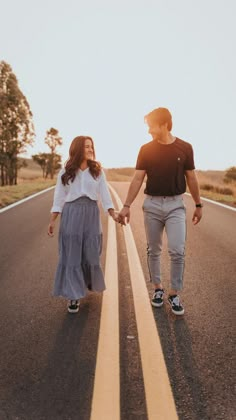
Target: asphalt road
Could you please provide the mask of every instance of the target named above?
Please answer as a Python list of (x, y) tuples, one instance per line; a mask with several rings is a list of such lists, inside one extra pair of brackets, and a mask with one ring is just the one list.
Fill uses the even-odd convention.
[[(53, 192), (51, 191), (0, 214), (0, 276), (1, 284), (0, 307), (0, 324), (1, 328), (0, 343), (1, 354), (0, 363), (0, 420), (88, 420), (90, 416), (99, 331), (102, 296), (97, 293), (90, 293), (82, 300), (79, 314), (73, 315), (67, 313), (65, 300), (51, 297), (53, 278), (57, 261), (57, 237), (47, 238), (46, 231)], [(236, 418), (235, 388), (235, 306), (234, 302), (236, 263), (236, 212), (205, 202), (203, 219), (198, 226), (193, 226), (191, 220), (193, 205), (190, 198), (186, 196), (188, 232), (184, 288), (182, 296), (186, 312), (185, 316), (178, 318), (172, 314), (167, 303), (160, 309), (153, 309), (155, 319), (160, 338), (179, 418), (202, 420), (232, 420)], [(147, 414), (140, 356), (127, 257), (122, 227), (117, 225), (119, 285), (121, 420), (147, 420)], [(141, 191), (132, 207), (131, 226), (150, 295), (152, 295), (152, 288), (148, 278), (146, 259), (146, 246), (141, 207), (143, 196)], [(166, 246), (162, 258), (163, 280), (167, 291), (169, 284), (169, 264)], [(104, 268), (106, 257), (107, 220), (101, 210), (104, 238), (104, 249), (101, 262)], [(114, 183), (113, 186), (124, 201), (129, 183)]]

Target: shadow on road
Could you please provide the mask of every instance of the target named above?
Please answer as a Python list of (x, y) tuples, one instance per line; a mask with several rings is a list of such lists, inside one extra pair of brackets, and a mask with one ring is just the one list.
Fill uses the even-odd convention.
[[(27, 361), (21, 360), (25, 366), (26, 370), (23, 375), (17, 377), (15, 384), (11, 390), (11, 395), (7, 396), (7, 407), (4, 411), (9, 414), (9, 419), (26, 420), (33, 418), (37, 420), (49, 420), (53, 419), (62, 420), (76, 420), (74, 419), (87, 420), (90, 416), (91, 404), (95, 372), (97, 344), (98, 340), (100, 314), (97, 314), (97, 322), (92, 320), (96, 315), (92, 313), (93, 297), (91, 299), (87, 298), (81, 304), (81, 308), (78, 314), (70, 314), (65, 312), (64, 318), (61, 319), (60, 327), (54, 335), (54, 342), (37, 348), (37, 353), (44, 352), (44, 366), (38, 364), (37, 368), (29, 366), (29, 357)], [(31, 355), (33, 361), (33, 357), (37, 358), (37, 354)]]
[(185, 317), (178, 318), (170, 312), (169, 308), (163, 308), (158, 311), (154, 309), (153, 311), (162, 345), (162, 347), (174, 398), (176, 403), (177, 410), (180, 420), (190, 419), (193, 420), (203, 420), (211, 418), (207, 412), (207, 397), (200, 379), (197, 364), (194, 358), (192, 347), (192, 341), (189, 329)]

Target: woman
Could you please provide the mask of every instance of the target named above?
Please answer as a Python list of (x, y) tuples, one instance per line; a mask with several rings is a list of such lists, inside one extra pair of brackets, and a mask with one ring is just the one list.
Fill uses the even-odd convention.
[(108, 212), (113, 219), (117, 222), (117, 217), (115, 213), (113, 204), (106, 181), (105, 175), (101, 167), (100, 163), (94, 160), (95, 156), (94, 144), (92, 138), (87, 136), (78, 136), (72, 142), (69, 151), (69, 158), (66, 163), (64, 168), (59, 172), (54, 195), (54, 200), (51, 212), (50, 222), (48, 228), (48, 235), (53, 237), (56, 219), (61, 212), (61, 217), (59, 235), (59, 261), (55, 277), (53, 296), (62, 296), (69, 299), (68, 312), (73, 313), (77, 313), (79, 309), (79, 300), (86, 295), (87, 289), (97, 291), (103, 291), (105, 288), (104, 278), (100, 264), (100, 256), (102, 249), (102, 233), (99, 210), (97, 202), (100, 198), (104, 210)]

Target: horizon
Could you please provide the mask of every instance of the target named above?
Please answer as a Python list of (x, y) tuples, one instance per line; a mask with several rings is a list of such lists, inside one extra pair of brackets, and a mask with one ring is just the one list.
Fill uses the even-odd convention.
[[(225, 172), (230, 168), (220, 169), (203, 169), (197, 168), (194, 170), (198, 171), (207, 172)], [(112, 169), (116, 170), (117, 169), (135, 169), (135, 166), (129, 166), (111, 167), (106, 167), (103, 165), (102, 164), (102, 168), (106, 170)], [(20, 155), (19, 157), (20, 159), (29, 160), (35, 164), (36, 167), (37, 165), (40, 171), (40, 165), (33, 161), (32, 156), (30, 157), (28, 157)], [(60, 164), (63, 166), (63, 163)], [(26, 168), (23, 169), (27, 169), (27, 166)]]

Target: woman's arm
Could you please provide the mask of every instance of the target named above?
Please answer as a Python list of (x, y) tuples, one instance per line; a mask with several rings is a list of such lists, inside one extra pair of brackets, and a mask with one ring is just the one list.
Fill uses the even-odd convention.
[(100, 176), (99, 185), (99, 193), (103, 209), (104, 209), (105, 213), (107, 211), (112, 217), (112, 215), (114, 211), (114, 205), (111, 196), (106, 179), (106, 177), (104, 172), (103, 169)]
[(54, 234), (55, 223), (56, 219), (58, 216), (62, 211), (65, 201), (66, 195), (67, 195), (65, 186), (63, 185), (61, 180), (61, 176), (64, 172), (64, 168), (59, 171), (57, 178), (57, 181), (54, 193), (53, 205), (51, 209), (51, 214), (47, 232), (49, 236), (53, 236)]
[(53, 205), (51, 209), (51, 213), (61, 213), (64, 205), (67, 193), (66, 188), (67, 187), (62, 184), (61, 175), (66, 171), (63, 169), (61, 169), (58, 174), (57, 179), (57, 181), (54, 193)]

